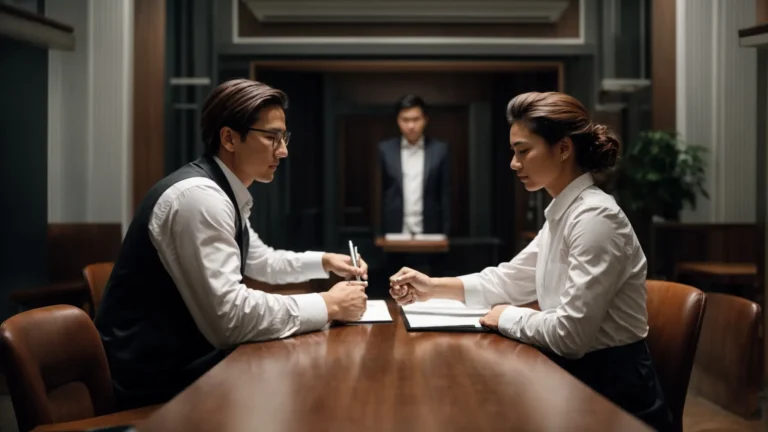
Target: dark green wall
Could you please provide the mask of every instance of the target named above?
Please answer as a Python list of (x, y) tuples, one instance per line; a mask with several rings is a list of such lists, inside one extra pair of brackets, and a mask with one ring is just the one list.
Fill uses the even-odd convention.
[(46, 281), (47, 181), (47, 143), (48, 51), (11, 39), (0, 36), (0, 143), (0, 200), (2, 210), (0, 214), (0, 318), (5, 319), (8, 315), (8, 293), (14, 290), (33, 286)]

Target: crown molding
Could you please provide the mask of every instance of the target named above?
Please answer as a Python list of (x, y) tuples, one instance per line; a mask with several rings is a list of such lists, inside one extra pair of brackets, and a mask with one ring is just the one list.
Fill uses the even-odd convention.
[(72, 51), (75, 47), (74, 29), (70, 26), (20, 8), (5, 4), (0, 4), (0, 34), (45, 48)]
[(768, 23), (756, 26), (739, 30), (740, 46), (745, 47), (768, 48)]

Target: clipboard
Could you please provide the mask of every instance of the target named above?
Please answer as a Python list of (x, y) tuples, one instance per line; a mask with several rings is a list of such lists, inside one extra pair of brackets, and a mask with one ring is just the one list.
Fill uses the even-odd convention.
[(403, 308), (400, 305), (398, 308), (403, 320), (405, 327), (408, 332), (442, 332), (465, 333), (487, 333), (492, 331), (486, 327), (471, 325), (451, 325), (429, 326), (412, 327), (410, 323), (407, 314)]

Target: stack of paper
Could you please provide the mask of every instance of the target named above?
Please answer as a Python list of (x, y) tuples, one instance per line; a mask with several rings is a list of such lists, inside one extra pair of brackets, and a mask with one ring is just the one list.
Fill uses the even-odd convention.
[(488, 308), (475, 309), (467, 308), (465, 304), (456, 300), (433, 299), (428, 301), (416, 303), (401, 307), (406, 327), (410, 331), (486, 331), (479, 323), (479, 319), (488, 313)]
[(412, 240), (412, 235), (408, 233), (387, 233), (384, 238), (388, 241), (408, 241)]
[(443, 241), (447, 239), (447, 236), (444, 234), (416, 234), (414, 237), (415, 240), (424, 241)]

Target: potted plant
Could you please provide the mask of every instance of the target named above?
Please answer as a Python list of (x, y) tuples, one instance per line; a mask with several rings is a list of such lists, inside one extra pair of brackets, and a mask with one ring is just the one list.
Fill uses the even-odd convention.
[(685, 145), (676, 133), (656, 130), (642, 132), (638, 139), (625, 153), (617, 169), (616, 175), (615, 192), (617, 200), (632, 222), (635, 230), (643, 246), (647, 245), (653, 218), (658, 217), (668, 220), (679, 220), (680, 211), (687, 205), (692, 209), (696, 208), (698, 195), (709, 197), (704, 185), (706, 180), (704, 155), (706, 148), (694, 145)]

